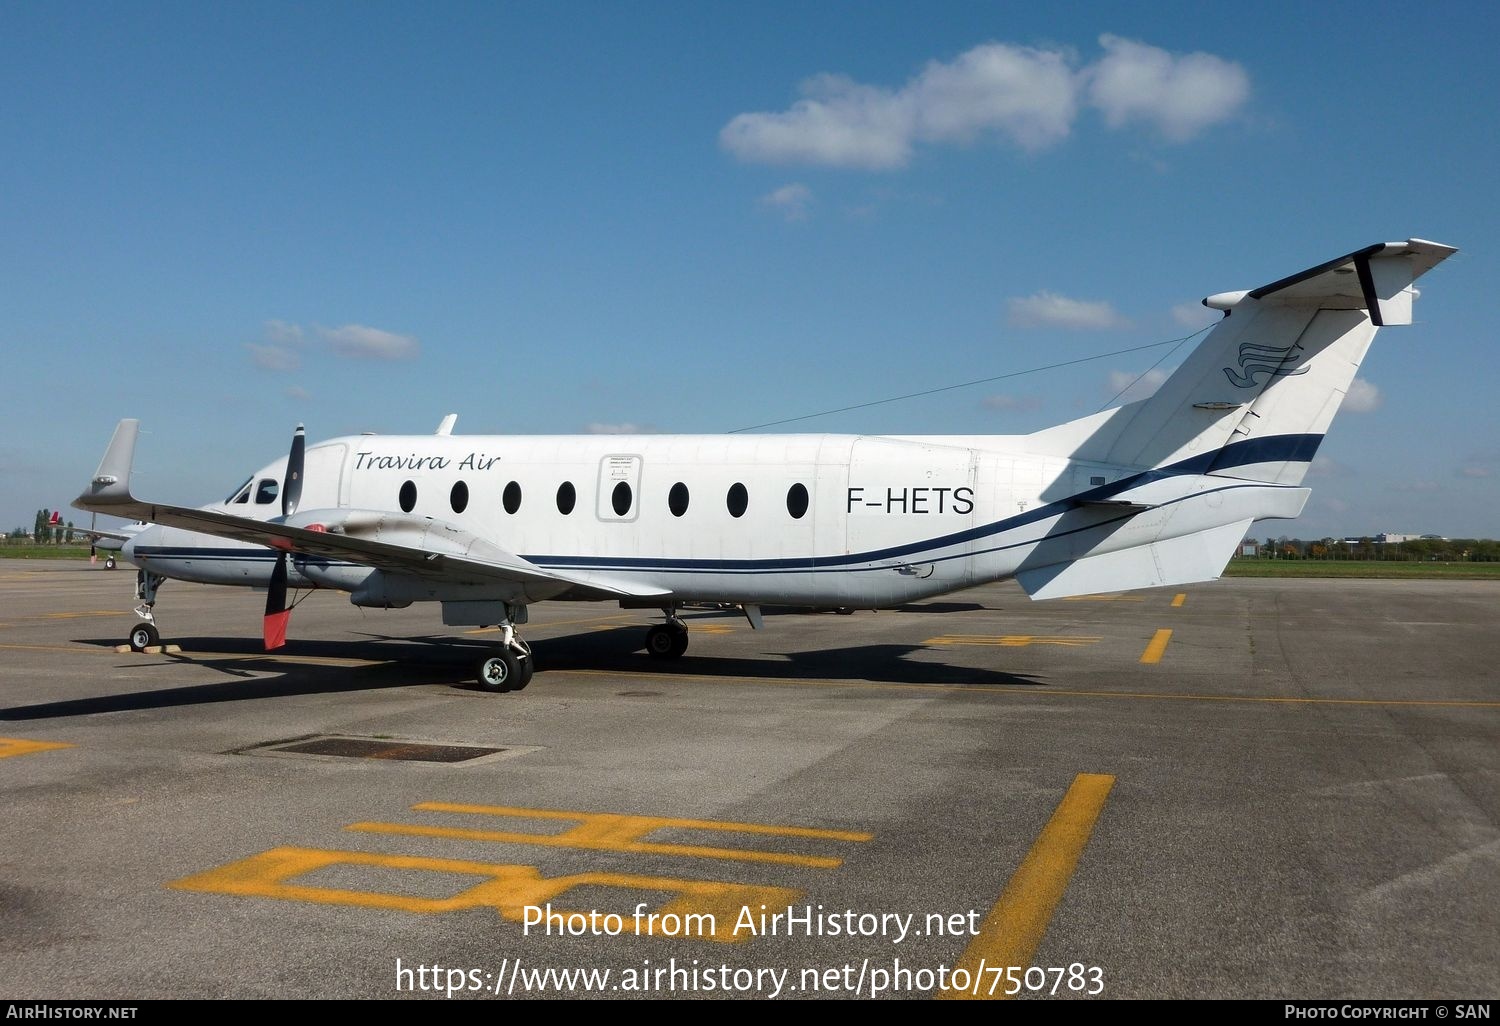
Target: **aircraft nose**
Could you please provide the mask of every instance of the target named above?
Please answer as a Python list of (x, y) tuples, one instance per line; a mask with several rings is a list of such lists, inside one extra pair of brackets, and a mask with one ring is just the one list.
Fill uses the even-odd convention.
[[(152, 547), (159, 545), (163, 531), (159, 525), (151, 525), (140, 531), (125, 541), (121, 547), (121, 555), (123, 559), (140, 568), (145, 569), (144, 559), (149, 559), (148, 554)], [(145, 550), (138, 553), (138, 547)]]

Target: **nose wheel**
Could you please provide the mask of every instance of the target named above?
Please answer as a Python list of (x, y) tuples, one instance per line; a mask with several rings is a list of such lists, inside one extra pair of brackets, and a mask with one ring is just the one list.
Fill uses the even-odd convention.
[(160, 633), (152, 622), (142, 622), (136, 624), (131, 630), (128, 637), (128, 642), (132, 651), (141, 652), (160, 643)]

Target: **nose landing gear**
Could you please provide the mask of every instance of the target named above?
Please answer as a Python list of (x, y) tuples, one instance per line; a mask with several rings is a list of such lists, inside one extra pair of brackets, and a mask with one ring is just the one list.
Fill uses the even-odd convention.
[(167, 578), (141, 569), (138, 573), (135, 596), (140, 603), (133, 611), (142, 620), (132, 627), (126, 639), (131, 649), (136, 652), (141, 652), (148, 648), (160, 644), (160, 635), (154, 619), (153, 608), (156, 601), (157, 590)]

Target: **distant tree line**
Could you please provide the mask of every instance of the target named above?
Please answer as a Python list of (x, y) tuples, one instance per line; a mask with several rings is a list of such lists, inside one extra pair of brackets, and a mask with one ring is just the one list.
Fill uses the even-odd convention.
[(1426, 538), (1383, 543), (1370, 536), (1350, 540), (1327, 538), (1312, 540), (1282, 536), (1277, 538), (1267, 537), (1263, 542), (1247, 539), (1258, 546), (1257, 558), (1325, 560), (1372, 560), (1406, 562), (1500, 562), (1500, 541), (1488, 539), (1460, 539)]
[(7, 540), (14, 542), (24, 541), (29, 537), (34, 544), (73, 544), (76, 531), (73, 521), (55, 524), (51, 523), (53, 512), (47, 509), (41, 509), (36, 512), (33, 529), (29, 534), (21, 525), (14, 528), (6, 535)]

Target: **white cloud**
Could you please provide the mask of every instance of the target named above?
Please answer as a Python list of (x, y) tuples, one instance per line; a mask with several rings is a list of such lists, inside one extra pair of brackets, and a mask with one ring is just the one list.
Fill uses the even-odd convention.
[(288, 397), (298, 401), (308, 401), (312, 398), (310, 392), (301, 386), (290, 386), (284, 391)]
[(1183, 327), (1193, 331), (1201, 329), (1221, 319), (1224, 315), (1221, 311), (1209, 309), (1199, 301), (1179, 303), (1171, 308), (1171, 315), (1176, 322)]
[(1471, 464), (1460, 467), (1458, 471), (1459, 476), (1472, 479), (1483, 479), (1493, 477), (1495, 473), (1492, 467)]
[(1108, 329), (1126, 326), (1128, 322), (1113, 310), (1109, 303), (1101, 301), (1088, 301), (1073, 299), (1044, 290), (1032, 296), (1012, 298), (1008, 302), (1008, 319), (1010, 324), (1021, 327), (1048, 326), (1081, 329)]
[(1115, 400), (1121, 402), (1131, 402), (1146, 398), (1155, 393), (1168, 376), (1168, 371), (1153, 369), (1141, 374), (1126, 371), (1110, 370), (1108, 377), (1108, 390)]
[(245, 348), (249, 351), (253, 363), (261, 369), (273, 372), (288, 372), (298, 369), (301, 364), (301, 355), (282, 346), (246, 343)]
[(1228, 116), (1249, 96), (1248, 77), (1241, 66), (1206, 53), (1179, 55), (1107, 34), (1098, 40), (1107, 53), (1098, 63), (1078, 69), (1076, 54), (1062, 48), (1042, 49), (997, 42), (977, 46), (949, 62), (933, 61), (899, 89), (861, 83), (842, 75), (823, 73), (801, 83), (802, 98), (785, 111), (741, 113), (720, 129), (720, 145), (743, 161), (777, 164), (810, 164), (879, 170), (906, 166), (918, 144), (968, 144), (988, 135), (1004, 138), (1025, 151), (1040, 151), (1068, 137), (1084, 100), (1102, 109), (1112, 128), (1143, 121), (1177, 142)]
[(1355, 378), (1352, 382), (1343, 402), (1342, 409), (1355, 413), (1373, 412), (1383, 404), (1383, 398), (1377, 386), (1364, 379)]
[(337, 355), (356, 359), (399, 360), (411, 359), (417, 356), (420, 350), (419, 341), (414, 337), (397, 334), (366, 326), (350, 324), (337, 328), (319, 328), (319, 334), (326, 340)]
[(303, 329), (298, 325), (274, 319), (265, 322), (264, 329), (265, 338), (271, 342), (285, 345), (290, 344), (299, 344), (303, 341), (304, 335)]
[(1137, 121), (1150, 124), (1168, 139), (1181, 142), (1211, 125), (1229, 118), (1249, 97), (1249, 78), (1242, 66), (1210, 54), (1198, 52), (1178, 56), (1156, 47), (1108, 34), (1099, 37), (1107, 56), (1087, 70), (1087, 101), (1104, 112), (1106, 123), (1115, 129)]
[(648, 434), (657, 433), (658, 429), (651, 425), (645, 425), (627, 422), (614, 424), (593, 422), (588, 424), (584, 430), (589, 434), (607, 435)]
[(1040, 409), (1042, 405), (1041, 398), (1032, 395), (1020, 396), (1005, 394), (996, 394), (982, 398), (980, 403), (983, 408), (997, 412), (1032, 412)]
[(1431, 494), (1442, 491), (1442, 487), (1437, 482), (1429, 481), (1413, 481), (1398, 483), (1390, 486), (1390, 490), (1405, 493)]
[(778, 211), (789, 221), (806, 220), (813, 195), (810, 189), (802, 183), (790, 183), (762, 197), (760, 203), (764, 206)]

